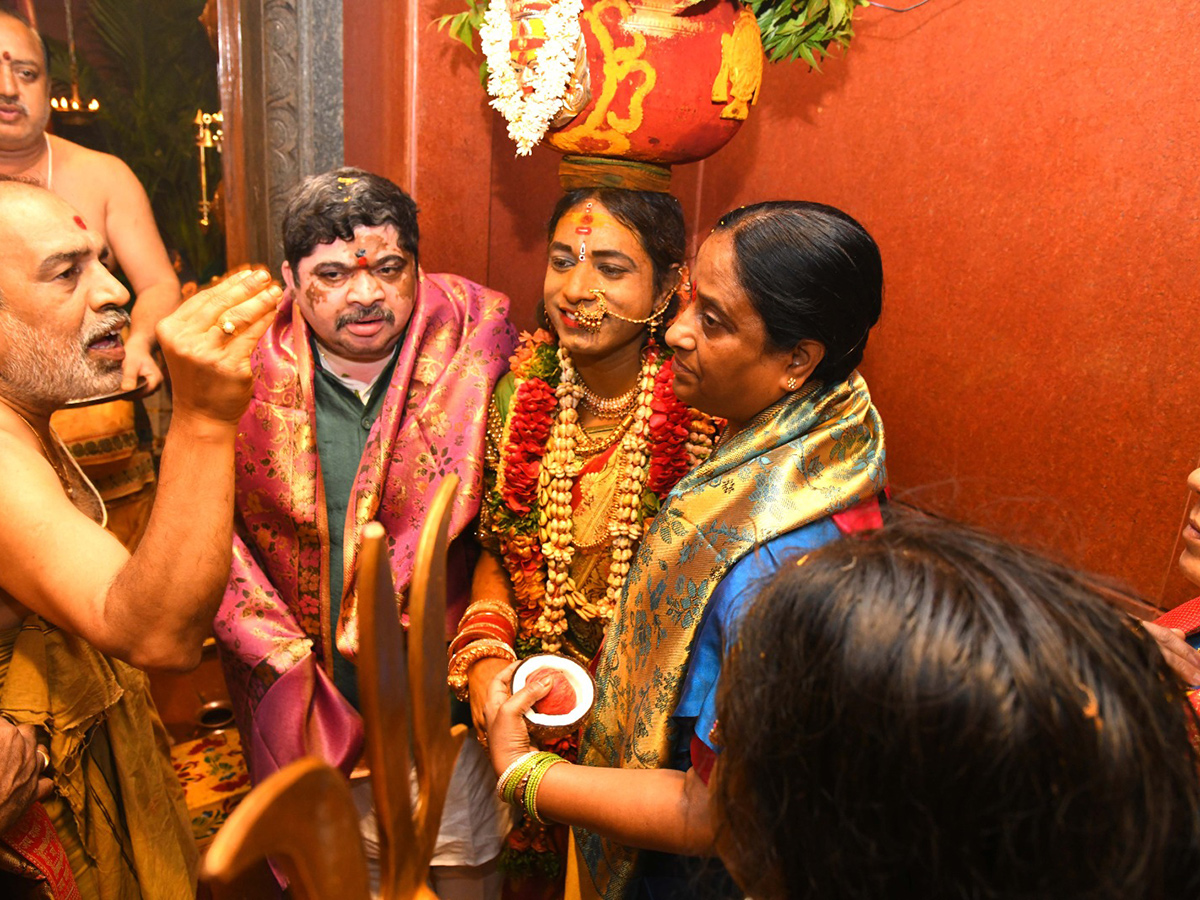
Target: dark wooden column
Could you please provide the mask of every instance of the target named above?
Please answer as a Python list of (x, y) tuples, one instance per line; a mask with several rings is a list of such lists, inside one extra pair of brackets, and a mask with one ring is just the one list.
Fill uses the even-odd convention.
[(219, 79), (226, 137), (223, 156), (227, 251), (230, 267), (248, 263), (268, 264), (275, 273), (283, 262), (279, 235), (283, 209), (288, 193), (304, 177), (342, 164), (342, 7), (339, 0), (218, 0)]

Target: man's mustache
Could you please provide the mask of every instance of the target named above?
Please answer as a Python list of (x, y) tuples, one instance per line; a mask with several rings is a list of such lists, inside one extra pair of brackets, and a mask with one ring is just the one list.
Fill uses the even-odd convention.
[(123, 310), (116, 309), (109, 311), (88, 328), (83, 337), (83, 344), (87, 346), (97, 340), (124, 329), (130, 322), (130, 314)]
[(339, 329), (349, 324), (371, 320), (382, 320), (390, 325), (395, 324), (395, 314), (389, 309), (380, 305), (375, 305), (370, 307), (355, 307), (337, 317), (335, 324)]

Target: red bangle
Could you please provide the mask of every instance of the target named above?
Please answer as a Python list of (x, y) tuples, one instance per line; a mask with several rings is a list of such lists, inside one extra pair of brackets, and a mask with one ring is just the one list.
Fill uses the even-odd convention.
[(487, 623), (492, 624), (499, 628), (512, 629), (513, 627), (511, 620), (495, 612), (479, 611), (468, 617), (464, 617), (459, 627), (460, 632), (463, 628), (470, 627), (477, 623)]
[(475, 640), (489, 638), (511, 645), (514, 641), (515, 635), (513, 631), (507, 627), (499, 628), (489, 625), (478, 625), (472, 624), (472, 626), (459, 632), (451, 643), (450, 652), (455, 652)]
[(515, 630), (507, 625), (501, 626), (479, 623), (471, 623), (468, 627), (461, 629), (452, 641), (450, 646), (452, 653), (476, 639), (483, 638), (492, 638), (511, 645), (515, 639)]

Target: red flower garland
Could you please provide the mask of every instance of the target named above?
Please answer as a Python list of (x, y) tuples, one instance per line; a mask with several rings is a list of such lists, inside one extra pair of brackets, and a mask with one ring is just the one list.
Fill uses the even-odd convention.
[(651, 462), (647, 480), (647, 488), (652, 491), (662, 500), (694, 463), (687, 450), (689, 427), (696, 416), (691, 409), (679, 401), (673, 390), (673, 360), (669, 359), (661, 366), (656, 376), (649, 422), (648, 444), (651, 449)]
[[(500, 505), (526, 525), (520, 527), (506, 526), (499, 530), (504, 565), (512, 581), (517, 604), (520, 637), (530, 637), (545, 598), (545, 564), (539, 536), (537, 489), (541, 464), (558, 410), (556, 393), (559, 372), (555, 346), (549, 334), (540, 330), (533, 335), (525, 334), (511, 362), (518, 385), (510, 406), (507, 439), (501, 449), (503, 479), (495, 496)], [(712, 434), (712, 426), (707, 417), (681, 403), (673, 392), (673, 368), (668, 357), (656, 371), (647, 439), (650, 464), (645, 487), (661, 501), (694, 463), (697, 448), (690, 447), (691, 431)], [(664, 353), (658, 346), (646, 350), (653, 362)]]
[(540, 465), (557, 406), (554, 390), (543, 379), (531, 378), (520, 383), (513, 400), (511, 410), (509, 440), (505, 448), (504, 484), (501, 493), (503, 501), (508, 508), (523, 515), (530, 512), (535, 501)]

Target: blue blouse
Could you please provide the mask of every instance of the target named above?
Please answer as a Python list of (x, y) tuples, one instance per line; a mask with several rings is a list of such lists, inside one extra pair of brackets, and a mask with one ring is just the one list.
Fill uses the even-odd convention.
[(832, 518), (827, 517), (779, 536), (755, 549), (732, 567), (711, 594), (690, 658), (680, 698), (674, 716), (681, 727), (672, 767), (685, 770), (691, 766), (690, 745), (693, 734), (715, 751), (711, 733), (716, 722), (716, 697), (722, 660), (726, 649), (735, 638), (737, 626), (751, 601), (780, 567), (794, 561), (806, 553), (840, 537), (841, 533)]

